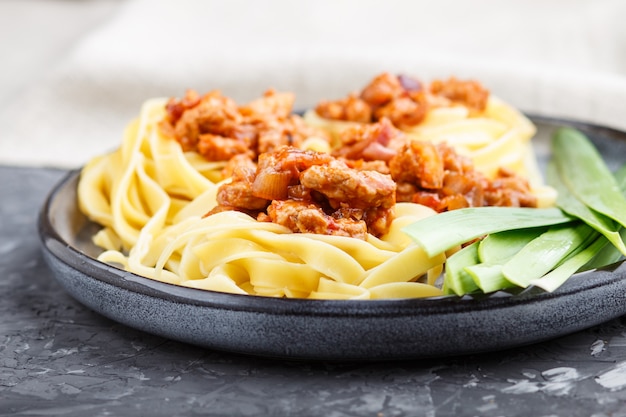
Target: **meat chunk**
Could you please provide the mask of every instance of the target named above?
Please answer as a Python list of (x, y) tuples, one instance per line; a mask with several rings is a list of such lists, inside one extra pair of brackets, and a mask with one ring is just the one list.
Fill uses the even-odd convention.
[(399, 78), (389, 73), (385, 72), (375, 77), (361, 92), (360, 97), (369, 104), (374, 107), (383, 105), (398, 97), (402, 96), (405, 90)]
[(367, 226), (364, 220), (357, 220), (350, 218), (336, 218), (327, 214), (319, 207), (314, 204), (297, 201), (281, 201), (277, 200), (272, 202), (267, 211), (267, 216), (272, 222), (283, 225), (293, 231), (303, 233), (311, 233), (329, 235), (344, 236), (365, 239), (367, 235)]
[(185, 151), (195, 150), (201, 134), (208, 133), (223, 136), (229, 136), (242, 121), (234, 101), (227, 97), (223, 96), (217, 91), (213, 91), (198, 99), (196, 92), (188, 91), (184, 99), (179, 102), (171, 98), (166, 107), (169, 117), (165, 120), (171, 122), (171, 131), (180, 143)]
[(389, 175), (390, 173), (388, 165), (385, 160), (378, 160), (366, 161), (362, 159), (354, 160), (349, 159), (343, 161), (350, 167), (357, 170), (367, 170), (376, 171), (382, 174)]
[(281, 119), (287, 118), (292, 112), (293, 105), (295, 101), (295, 95), (290, 92), (278, 92), (273, 89), (269, 89), (264, 93), (262, 97), (254, 100), (240, 107), (239, 110), (242, 115), (250, 117), (254, 119), (256, 117), (260, 118), (269, 117)]
[(202, 96), (193, 90), (189, 90), (181, 100), (171, 98), (166, 105), (166, 116), (160, 125), (161, 130), (165, 135), (175, 138), (185, 151), (196, 151), (211, 161), (226, 161), (237, 154), (248, 153), (254, 161), (260, 154), (288, 145), (298, 146), (311, 135), (330, 142), (330, 135), (325, 131), (306, 125), (300, 116), (291, 113), (295, 98), (293, 93), (281, 93), (269, 89), (262, 97), (239, 107), (234, 100), (224, 96), (218, 91), (212, 91)]
[(254, 171), (248, 164), (232, 168), (233, 180), (220, 186), (218, 193), (218, 207), (209, 214), (229, 208), (249, 213), (256, 213), (257, 219), (272, 221), (283, 225), (295, 232), (307, 232), (349, 236), (364, 238), (367, 232), (380, 236), (387, 232), (393, 219), (395, 200), (395, 184), (390, 176), (374, 171), (353, 169), (343, 161), (324, 153), (305, 151), (290, 147), (284, 147), (261, 155)]
[(537, 199), (535, 195), (530, 192), (530, 187), (528, 181), (509, 170), (502, 168), (498, 171), (496, 178), (488, 184), (485, 190), (486, 205), (505, 206), (537, 207)]
[(376, 236), (380, 236), (388, 231), (394, 216), (395, 197), (396, 185), (390, 176), (382, 174), (376, 171), (360, 171), (349, 168), (345, 163), (337, 160), (325, 165), (316, 165), (302, 172), (300, 179), (302, 185), (324, 196), (331, 208), (336, 210), (332, 216), (349, 221), (356, 218), (358, 222), (364, 221), (368, 231)]
[(257, 165), (252, 159), (249, 154), (243, 153), (230, 158), (228, 162), (222, 171), (222, 177), (227, 178), (231, 178), (234, 174), (236, 169), (241, 168), (245, 168), (249, 171), (256, 172)]
[(376, 123), (352, 126), (343, 130), (339, 136), (339, 140), (341, 144), (333, 153), (334, 156), (355, 160), (362, 159), (368, 161), (373, 161), (378, 160), (387, 161), (393, 157), (397, 152), (388, 146), (395, 140), (403, 140), (404, 134), (395, 128), (388, 119), (383, 118), (380, 122)]
[(286, 199), (288, 194), (288, 187), (298, 183), (301, 172), (312, 166), (326, 163), (332, 160), (331, 156), (327, 154), (311, 151), (304, 151), (291, 147), (283, 147), (273, 152), (265, 153), (260, 156), (256, 176), (252, 185), (252, 192), (256, 195), (270, 200), (281, 199)]
[(179, 100), (172, 97), (166, 104), (166, 114), (167, 120), (170, 124), (175, 125), (182, 116), (184, 112), (196, 106), (200, 103), (201, 98), (199, 94), (194, 90), (188, 89), (185, 94), (183, 98)]
[(255, 171), (246, 166), (235, 168), (231, 181), (220, 186), (218, 190), (217, 197), (218, 206), (236, 209), (246, 212), (265, 209), (270, 202), (266, 199), (254, 195), (252, 188), (252, 183), (255, 177)]
[(484, 189), (487, 182), (485, 177), (475, 171), (463, 173), (452, 171), (446, 171), (442, 188), (441, 187), (440, 194), (443, 198), (438, 211), (443, 211), (467, 207), (478, 207), (484, 205)]
[(211, 161), (227, 161), (236, 156), (241, 154), (245, 155), (251, 153), (248, 145), (244, 141), (212, 134), (202, 134), (198, 136), (197, 147), (198, 152)]
[(389, 165), (392, 178), (396, 181), (414, 183), (422, 188), (429, 189), (438, 189), (443, 186), (444, 172), (444, 166), (442, 157), (435, 145), (429, 142), (411, 141), (403, 149), (400, 153), (390, 160)]
[(382, 106), (376, 109), (375, 114), (376, 119), (380, 120), (387, 117), (394, 125), (401, 129), (405, 129), (419, 124), (425, 118), (428, 106), (425, 94), (415, 94), (410, 97), (401, 97), (395, 98)]
[(428, 103), (422, 91), (422, 86), (420, 82), (410, 77), (403, 75), (396, 76), (389, 73), (382, 73), (373, 79), (359, 94), (353, 93), (345, 98), (333, 101), (322, 101), (316, 107), (317, 114), (328, 119), (353, 121), (363, 123), (375, 122), (388, 118), (396, 127), (407, 128), (420, 123), (426, 115)]
[(318, 115), (328, 119), (350, 121), (365, 123), (371, 122), (372, 116), (372, 110), (368, 103), (354, 94), (348, 95), (348, 97), (334, 101), (329, 101), (325, 100), (318, 103), (315, 109)]
[(422, 85), (419, 81), (405, 75), (395, 75), (385, 72), (375, 77), (358, 95), (354, 93), (345, 98), (334, 101), (323, 101), (318, 104), (315, 111), (322, 117), (337, 120), (346, 120), (364, 123), (375, 122), (385, 119), (390, 120), (394, 126), (401, 128), (408, 128), (419, 124), (425, 117), (428, 107), (428, 101), (422, 90)]
[(395, 194), (396, 186), (391, 177), (375, 171), (360, 171), (349, 168), (345, 163), (335, 160), (328, 164), (312, 166), (300, 174), (300, 181), (303, 186), (316, 191), (327, 197), (333, 208), (337, 208), (344, 204), (352, 208), (363, 209), (374, 207), (392, 208), (395, 203)]
[(405, 146), (389, 163), (391, 176), (397, 183), (396, 201), (412, 202), (428, 206), (439, 212), (469, 207), (491, 206), (536, 207), (536, 199), (530, 189), (528, 182), (508, 170), (501, 170), (495, 180), (490, 180), (474, 168), (471, 160), (458, 154), (450, 147), (443, 143), (436, 145), (425, 142), (413, 141)]
[(483, 111), (486, 107), (489, 96), (489, 91), (482, 86), (479, 82), (471, 80), (467, 81), (462, 81), (452, 77), (447, 80), (435, 80), (431, 83), (430, 88), (431, 93), (448, 98), (450, 100), (463, 104), (469, 108), (476, 111)]
[(435, 80), (428, 86), (424, 87), (420, 81), (405, 75), (395, 75), (385, 72), (377, 76), (358, 93), (352, 93), (348, 97), (333, 101), (321, 101), (316, 108), (317, 114), (324, 118), (336, 120), (348, 120), (362, 123), (375, 122), (385, 118), (390, 120), (395, 127), (406, 130), (418, 125), (424, 120), (429, 110), (434, 107), (448, 106), (456, 104), (467, 106), (472, 112), (480, 112), (485, 109), (489, 98), (489, 91), (479, 83), (473, 80), (465, 81), (452, 77), (446, 80)]

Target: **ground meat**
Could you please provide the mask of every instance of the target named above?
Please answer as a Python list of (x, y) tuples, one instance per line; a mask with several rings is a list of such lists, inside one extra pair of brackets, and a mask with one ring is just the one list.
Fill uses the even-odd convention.
[(255, 170), (248, 166), (234, 167), (232, 181), (221, 186), (218, 191), (218, 207), (209, 214), (230, 208), (248, 213), (256, 213), (257, 219), (271, 221), (284, 225), (295, 232), (308, 232), (350, 236), (364, 239), (366, 232), (379, 236), (387, 232), (393, 218), (393, 210), (395, 203), (395, 184), (391, 177), (378, 172), (351, 168), (348, 164), (325, 153), (301, 150), (291, 147), (284, 147), (261, 155)]
[(439, 193), (443, 198), (439, 211), (450, 210), (458, 208), (483, 206), (485, 203), (484, 199), (485, 195), (485, 188), (489, 183), (485, 177), (477, 171), (465, 172), (446, 171), (442, 188)]
[(236, 169), (239, 168), (246, 168), (255, 173), (257, 166), (255, 162), (251, 158), (249, 154), (243, 153), (230, 158), (221, 173), (223, 178), (229, 178), (233, 176)]
[(344, 159), (344, 162), (350, 167), (357, 170), (365, 170), (376, 171), (382, 174), (388, 175), (390, 172), (388, 164), (383, 160), (364, 161), (363, 159), (353, 160)]
[(295, 101), (295, 94), (288, 92), (278, 92), (273, 89), (269, 89), (264, 93), (263, 97), (254, 100), (239, 108), (240, 113), (244, 116), (250, 117), (251, 119), (258, 118), (263, 119), (268, 116), (274, 118), (283, 119), (288, 117), (292, 114), (293, 105)]
[(368, 103), (354, 94), (348, 95), (348, 97), (334, 101), (328, 101), (324, 100), (318, 103), (315, 109), (318, 115), (327, 119), (359, 122), (362, 123), (367, 123), (371, 121), (372, 117), (372, 110)]
[(267, 216), (272, 222), (285, 226), (294, 232), (322, 234), (329, 235), (345, 236), (363, 239), (367, 238), (367, 226), (364, 220), (356, 220), (352, 218), (336, 218), (331, 215), (326, 214), (320, 207), (314, 204), (298, 201), (284, 201), (276, 200), (268, 207)]
[(345, 129), (340, 133), (339, 138), (340, 146), (333, 153), (334, 156), (354, 160), (362, 159), (368, 161), (373, 161), (378, 160), (387, 161), (395, 155), (396, 151), (390, 145), (393, 141), (398, 140), (404, 142), (404, 134), (393, 126), (389, 120), (385, 118), (380, 121), (381, 122), (351, 126)]
[(287, 117), (271, 123), (265, 123), (259, 126), (258, 146), (256, 154), (259, 155), (265, 152), (270, 152), (283, 146), (292, 146), (297, 147), (301, 146), (305, 139), (312, 137), (319, 138), (330, 143), (330, 136), (326, 131), (307, 125), (300, 115), (292, 114)]
[(260, 210), (264, 210), (269, 204), (268, 200), (254, 195), (252, 191), (252, 183), (255, 177), (256, 171), (246, 166), (242, 166), (234, 169), (231, 181), (220, 186), (217, 195), (217, 207), (207, 214), (210, 214), (226, 210), (238, 210), (243, 212), (250, 213)]
[(448, 106), (455, 104), (467, 106), (471, 111), (479, 112), (485, 109), (489, 96), (489, 91), (476, 81), (462, 81), (453, 77), (446, 80), (435, 80), (428, 86), (424, 87), (420, 81), (405, 75), (393, 75), (389, 73), (382, 73), (376, 77), (358, 93), (351, 93), (348, 97), (333, 101), (321, 101), (315, 109), (319, 116), (329, 119), (354, 121), (364, 123), (376, 122), (384, 118), (389, 119), (396, 128), (407, 130), (419, 124), (424, 120), (429, 109), (433, 107)]
[(471, 80), (469, 81), (462, 81), (452, 77), (447, 80), (434, 80), (429, 87), (432, 94), (442, 96), (458, 103), (462, 104), (475, 111), (483, 111), (486, 107), (489, 96), (489, 91), (482, 86), (479, 82)]
[(305, 187), (316, 191), (326, 196), (334, 209), (346, 205), (351, 208), (364, 209), (374, 207), (391, 208), (395, 203), (395, 184), (391, 177), (381, 174), (375, 171), (360, 171), (349, 168), (346, 164), (338, 160), (334, 160), (327, 164), (313, 166), (303, 172), (300, 176), (300, 183)]
[(486, 205), (505, 206), (537, 207), (537, 200), (536, 196), (530, 193), (528, 181), (518, 176), (510, 170), (500, 168), (495, 179), (489, 183), (485, 190), (485, 195)]
[(238, 113), (237, 106), (233, 100), (220, 94), (216, 91), (211, 92), (199, 99), (195, 91), (189, 90), (180, 102), (175, 99), (171, 99), (166, 106), (168, 116), (162, 125), (166, 125), (165, 132), (173, 135), (181, 144), (185, 151), (196, 150), (200, 135), (207, 133), (222, 136), (230, 136), (242, 121), (241, 115)]
[(362, 90), (358, 93), (352, 93), (348, 97), (333, 101), (322, 101), (314, 108), (319, 116), (329, 119), (353, 121), (363, 123), (377, 122), (385, 118), (390, 120), (394, 126), (401, 128), (408, 128), (419, 124), (425, 116), (429, 104), (422, 92), (422, 86), (420, 82), (410, 77), (403, 75), (396, 76), (389, 73), (382, 73), (376, 77)]
[(198, 105), (201, 99), (200, 95), (194, 90), (189, 89), (183, 98), (179, 100), (172, 97), (166, 104), (166, 114), (167, 120), (170, 124), (175, 125), (183, 114), (186, 111)]
[(231, 138), (207, 133), (198, 136), (197, 147), (197, 151), (204, 156), (207, 160), (214, 161), (227, 161), (236, 156), (242, 154), (247, 155), (251, 154), (249, 146), (243, 141)]
[(254, 160), (262, 153), (287, 145), (299, 146), (306, 138), (314, 136), (330, 142), (330, 135), (325, 131), (306, 125), (300, 116), (291, 113), (295, 95), (291, 93), (280, 93), (269, 89), (262, 97), (242, 106), (238, 106), (234, 100), (224, 96), (218, 91), (213, 91), (201, 96), (193, 90), (188, 90), (182, 99), (171, 98), (166, 105), (166, 116), (159, 126), (165, 135), (175, 138), (185, 151), (196, 151), (211, 161), (227, 161), (232, 157), (239, 154), (248, 154)]
[(444, 166), (444, 170), (456, 172), (461, 173), (470, 173), (474, 171), (474, 167), (473, 163), (470, 158), (460, 155), (451, 147), (445, 143), (440, 143), (437, 145), (437, 149), (443, 161)]
[(458, 154), (450, 146), (412, 140), (402, 131), (421, 123), (429, 109), (441, 105), (463, 105), (475, 112), (484, 110), (490, 93), (475, 81), (438, 80), (426, 87), (413, 78), (382, 73), (360, 92), (339, 100), (322, 102), (315, 109), (322, 117), (359, 122), (343, 130), (336, 139), (339, 144), (330, 154), (298, 149), (307, 138), (316, 137), (329, 141), (328, 134), (305, 124), (303, 118), (292, 114), (294, 95), (269, 90), (260, 98), (242, 106), (214, 91), (202, 96), (190, 89), (182, 99), (171, 99), (166, 106), (166, 116), (160, 126), (163, 133), (176, 139), (185, 151), (196, 151), (211, 161), (228, 161), (222, 172), (224, 178), (232, 177), (218, 188), (217, 206), (206, 215), (228, 210), (242, 211), (262, 221), (270, 221), (284, 226), (296, 233), (312, 233), (367, 238), (368, 233), (379, 237), (387, 233), (393, 220), (396, 201), (424, 204), (439, 212), (468, 207), (490, 206), (512, 206), (535, 207), (537, 203), (527, 181), (502, 168), (492, 181), (475, 169), (471, 160)]
[(412, 202), (428, 206), (439, 212), (469, 207), (492, 206), (525, 207), (536, 207), (536, 198), (531, 192), (527, 181), (507, 170), (501, 170), (495, 179), (491, 180), (475, 169), (468, 158), (459, 155), (450, 147), (443, 143), (436, 145), (426, 142), (413, 141), (405, 146), (389, 163), (390, 173), (397, 185), (396, 201)]
[(257, 195), (270, 200), (281, 199), (286, 199), (288, 195), (288, 187), (298, 184), (301, 172), (312, 166), (328, 163), (333, 159), (329, 154), (311, 151), (303, 151), (297, 148), (289, 147), (283, 147), (275, 151), (262, 154), (260, 155), (255, 178), (252, 187), (252, 191)]
[(381, 106), (389, 102), (397, 97), (401, 97), (406, 92), (398, 76), (395, 76), (389, 73), (382, 73), (374, 78), (361, 92), (360, 97), (369, 104), (374, 107)]
[(444, 170), (443, 158), (434, 144), (427, 142), (411, 141), (394, 157), (389, 161), (389, 165), (392, 178), (398, 182), (406, 182), (413, 183), (424, 189), (437, 189), (443, 187)]
[(365, 222), (368, 226), (368, 231), (375, 236), (380, 237), (388, 232), (395, 217), (395, 205), (389, 208), (377, 207), (365, 210), (364, 217)]
[[(419, 189), (415, 184), (409, 182), (403, 181), (397, 181), (396, 184), (396, 202), (412, 202), (417, 194), (424, 191)], [(422, 204), (433, 208), (433, 204), (429, 204), (419, 203)], [(430, 195), (435, 193), (429, 192)]]
[(401, 129), (406, 129), (419, 124), (425, 118), (428, 106), (425, 95), (423, 94), (415, 94), (410, 97), (401, 97), (395, 98), (375, 110), (375, 119), (380, 120), (387, 117), (395, 126)]

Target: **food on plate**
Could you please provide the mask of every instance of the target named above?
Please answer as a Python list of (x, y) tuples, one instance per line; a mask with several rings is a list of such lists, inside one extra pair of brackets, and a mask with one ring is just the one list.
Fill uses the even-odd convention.
[(452, 78), (425, 83), (408, 76), (398, 76), (383, 72), (359, 91), (353, 92), (344, 98), (320, 101), (317, 106), (303, 114), (308, 125), (320, 127), (329, 132), (335, 140), (339, 140), (341, 132), (351, 127), (387, 119), (396, 127), (401, 130), (413, 141), (449, 145), (460, 155), (470, 159), (476, 169), (492, 180), (503, 169), (514, 172), (529, 181), (540, 206), (550, 206), (554, 200), (554, 191), (545, 186), (537, 165), (531, 139), (537, 131), (532, 122), (512, 106), (492, 94), (477, 81)]
[(463, 248), (447, 259), (442, 287), (445, 293), (461, 295), (478, 292), (488, 293), (511, 287), (524, 288), (534, 286), (553, 292), (576, 272), (607, 266), (624, 258), (626, 252), (626, 164), (616, 171), (611, 172), (589, 139), (576, 129), (562, 127), (555, 132), (552, 139), (552, 157), (547, 168), (547, 180), (558, 192), (556, 208), (536, 209), (484, 207), (451, 211), (416, 222), (403, 229), (432, 256), (460, 244)]
[(240, 294), (280, 297), (331, 299), (406, 298), (440, 296), (448, 290), (439, 283), (447, 258), (462, 245), (431, 254), (404, 229), (429, 217), (477, 208), (517, 208), (521, 210), (554, 210), (556, 191), (543, 182), (532, 148), (533, 124), (516, 109), (491, 95), (480, 83), (452, 78), (426, 84), (411, 77), (379, 74), (361, 91), (333, 101), (323, 101), (301, 116), (293, 112), (294, 94), (269, 90), (257, 99), (242, 105), (215, 90), (202, 95), (190, 89), (182, 98), (154, 99), (144, 102), (139, 117), (128, 125), (120, 147), (115, 152), (92, 159), (82, 170), (78, 188), (79, 206), (89, 219), (102, 226), (93, 241), (104, 250), (98, 259), (150, 278), (182, 286)]

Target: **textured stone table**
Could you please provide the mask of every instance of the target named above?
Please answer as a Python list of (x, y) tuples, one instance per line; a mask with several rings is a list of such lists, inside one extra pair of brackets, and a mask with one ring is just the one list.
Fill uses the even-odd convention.
[(383, 363), (315, 363), (268, 360), (210, 351), (149, 335), (110, 321), (82, 306), (63, 291), (42, 261), (36, 227), (38, 210), (48, 192), (65, 171), (0, 166), (0, 416), (192, 416), (208, 415), (243, 416), (364, 416), (379, 417), (420, 416), (579, 416), (609, 417), (626, 416), (626, 317), (569, 336), (523, 348), (487, 354), (432, 360)]

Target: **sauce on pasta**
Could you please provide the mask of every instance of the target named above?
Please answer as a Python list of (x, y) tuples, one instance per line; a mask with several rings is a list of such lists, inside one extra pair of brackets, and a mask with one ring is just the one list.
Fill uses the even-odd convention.
[(551, 204), (552, 193), (543, 185), (534, 161), (531, 140), (535, 126), (518, 111), (496, 98), (475, 81), (441, 80), (427, 85), (412, 78), (385, 73), (376, 77), (362, 90), (335, 101), (323, 101), (302, 116), (293, 113), (294, 94), (271, 91), (242, 106), (215, 90), (203, 95), (189, 89), (183, 98), (155, 99), (145, 102), (138, 118), (129, 124), (119, 150), (93, 159), (82, 170), (78, 192), (80, 209), (103, 228), (93, 238), (103, 251), (99, 258), (146, 277), (189, 287), (242, 294), (281, 297), (337, 299), (428, 297), (443, 294), (436, 284), (446, 258), (444, 254), (430, 258), (399, 229), (426, 216), (463, 207), (491, 205), (539, 207)]

